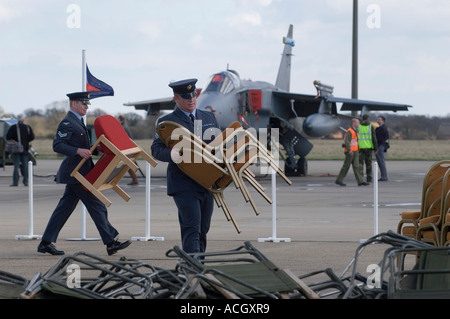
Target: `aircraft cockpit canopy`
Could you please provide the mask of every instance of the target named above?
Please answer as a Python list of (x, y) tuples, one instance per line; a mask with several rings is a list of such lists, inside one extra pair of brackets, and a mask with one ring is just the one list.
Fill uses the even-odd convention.
[(230, 92), (236, 88), (240, 88), (240, 82), (239, 78), (236, 74), (229, 71), (224, 71), (219, 73), (214, 74), (210, 77), (206, 83), (202, 92), (219, 92), (222, 94), (226, 94)]

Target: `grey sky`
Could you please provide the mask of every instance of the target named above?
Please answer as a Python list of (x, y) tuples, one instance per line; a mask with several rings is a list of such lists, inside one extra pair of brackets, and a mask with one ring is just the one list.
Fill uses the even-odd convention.
[[(275, 82), (283, 47), (282, 37), (286, 35), (289, 25), (293, 23), (295, 45), (293, 52), (291, 78), (291, 92), (314, 94), (313, 80), (317, 80), (334, 86), (334, 96), (351, 97), (352, 0), (190, 0), (132, 0), (128, 1), (108, 0), (0, 0), (0, 105), (6, 113), (17, 114), (28, 108), (43, 109), (52, 102), (66, 99), (65, 93), (81, 90), (81, 65), (82, 49), (86, 50), (87, 63), (93, 75), (111, 85), (115, 91), (115, 96), (99, 98), (92, 101), (91, 109), (100, 108), (113, 115), (122, 112), (133, 112), (135, 108), (125, 107), (122, 103), (171, 96), (171, 90), (167, 85), (170, 81), (194, 77), (198, 78), (200, 87), (212, 73), (224, 70), (228, 65), (246, 79)], [(409, 114), (444, 116), (450, 113), (448, 98), (450, 79), (450, 0), (387, 0), (371, 1), (359, 0), (359, 69), (358, 98), (414, 105)]]

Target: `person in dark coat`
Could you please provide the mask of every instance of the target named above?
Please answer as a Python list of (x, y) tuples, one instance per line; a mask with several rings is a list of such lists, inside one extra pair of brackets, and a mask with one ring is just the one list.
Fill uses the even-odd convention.
[(80, 199), (86, 207), (98, 230), (102, 240), (106, 247), (108, 255), (113, 255), (119, 250), (126, 248), (132, 243), (129, 240), (121, 243), (117, 239), (119, 232), (109, 223), (106, 206), (100, 200), (89, 191), (85, 189), (81, 183), (74, 177), (69, 176), (83, 158), (87, 160), (79, 171), (84, 177), (94, 166), (90, 149), (91, 145), (88, 132), (84, 122), (83, 116), (87, 113), (89, 103), (89, 92), (76, 92), (68, 94), (70, 102), (70, 110), (61, 122), (58, 127), (56, 135), (53, 141), (53, 149), (55, 152), (66, 156), (60, 166), (55, 178), (56, 183), (66, 184), (64, 193), (50, 218), (42, 237), (42, 240), (38, 246), (37, 251), (41, 253), (48, 253), (54, 255), (63, 255), (65, 251), (57, 250), (53, 243), (55, 243), (59, 233), (62, 228), (75, 209)]
[[(209, 230), (214, 206), (214, 199), (211, 193), (180, 170), (176, 163), (182, 159), (178, 149), (175, 147), (171, 149), (166, 147), (159, 137), (156, 135), (151, 147), (152, 154), (156, 159), (164, 162), (168, 162), (167, 173), (167, 194), (173, 197), (175, 203), (178, 209), (178, 216), (180, 227), (182, 244), (182, 248), (185, 252), (190, 253), (205, 252), (207, 244), (207, 234)], [(196, 104), (197, 94), (195, 85), (198, 79), (187, 79), (168, 84), (173, 89), (176, 106), (174, 111), (158, 119), (157, 125), (163, 121), (172, 121), (178, 123), (197, 135), (202, 134), (201, 138), (207, 143), (211, 142), (215, 137), (221, 134), (220, 128), (215, 116), (212, 112), (196, 109)]]
[(378, 116), (377, 121), (379, 127), (375, 131), (378, 143), (378, 151), (376, 154), (376, 158), (380, 171), (380, 179), (377, 181), (388, 181), (386, 165), (385, 160), (385, 154), (388, 148), (389, 132), (387, 127), (385, 124), (385, 116)]
[[(19, 182), (19, 169), (22, 174), (24, 186), (28, 186), (28, 168), (29, 156), (30, 142), (34, 140), (35, 136), (33, 131), (31, 127), (24, 123), (24, 117), (21, 113), (18, 117), (18, 123), (10, 127), (7, 133), (6, 138), (7, 140), (11, 140), (20, 141), (23, 146), (23, 152), (17, 153), (11, 155), (13, 160), (14, 165), (13, 174), (13, 183), (9, 186), (18, 186)], [(20, 127), (18, 132), (17, 127)]]

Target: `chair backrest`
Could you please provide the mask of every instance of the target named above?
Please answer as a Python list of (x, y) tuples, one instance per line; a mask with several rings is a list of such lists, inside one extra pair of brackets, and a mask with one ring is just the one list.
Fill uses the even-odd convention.
[(446, 206), (448, 209), (448, 206), (450, 203), (446, 203), (447, 199), (448, 195), (449, 197), (450, 185), (450, 169), (448, 169), (443, 178), (442, 187), (442, 198), (444, 199), (442, 203), (442, 209), (446, 211)]
[(422, 206), (423, 206), (422, 210), (421, 219), (431, 216), (440, 214), (442, 203), (442, 192), (443, 178), (441, 177), (433, 181), (431, 185), (427, 189), (424, 196)]
[(162, 121), (157, 128), (157, 133), (159, 137), (167, 147), (172, 148), (176, 145), (178, 146), (183, 154), (182, 160), (177, 164), (180, 169), (198, 183), (208, 190), (212, 190), (217, 180), (228, 173), (221, 167), (221, 161), (213, 155), (205, 151), (204, 147), (206, 144), (200, 139), (187, 129), (178, 123), (170, 121)]
[(445, 222), (446, 216), (450, 210), (450, 169), (448, 169), (444, 176), (442, 183), (441, 200), (440, 216), (438, 221), (437, 224), (440, 225)]
[(442, 221), (443, 223), (450, 222), (450, 190), (448, 190), (443, 202), (442, 211), (443, 221)]
[(444, 211), (443, 224), (441, 230), (441, 246), (445, 246), (450, 244), (450, 234), (449, 230), (450, 226), (450, 190), (447, 194), (446, 199), (446, 210)]
[(430, 167), (424, 179), (423, 183), (423, 187), (426, 188), (437, 178), (441, 177), (445, 177), (444, 176), (446, 172), (450, 167), (450, 160), (443, 160), (435, 163)]
[(172, 148), (176, 146), (181, 149), (184, 148), (197, 149), (202, 148), (205, 144), (201, 139), (191, 132), (186, 128), (178, 123), (171, 121), (162, 121), (158, 126), (156, 130), (159, 137), (162, 141), (168, 148)]
[[(113, 144), (120, 150), (124, 150), (129, 149), (135, 147), (134, 142), (130, 139), (128, 135), (118, 120), (114, 117), (110, 115), (103, 115), (96, 118), (94, 122), (94, 127), (97, 138), (103, 135)], [(112, 152), (105, 146), (102, 142), (102, 150), (105, 152)]]
[(424, 198), (427, 192), (427, 190), (437, 179), (442, 178), (443, 178), (446, 172), (450, 167), (450, 160), (443, 160), (441, 161), (435, 162), (429, 169), (425, 176), (423, 181), (422, 194), (422, 213), (424, 210)]
[(218, 136), (212, 141), (208, 144), (210, 148), (211, 147), (216, 147), (220, 145), (224, 141), (226, 141), (227, 137), (235, 131), (233, 130), (241, 129), (242, 127), (242, 125), (237, 121), (235, 121), (229, 125), (226, 129), (222, 131), (222, 134)]
[(427, 207), (425, 212), (426, 216), (438, 215), (442, 215), (442, 219), (446, 208), (444, 208), (448, 205), (447, 200), (447, 194), (450, 189), (450, 169), (447, 169), (442, 179), (440, 178), (436, 179), (430, 186), (428, 190), (428, 197), (426, 200)]

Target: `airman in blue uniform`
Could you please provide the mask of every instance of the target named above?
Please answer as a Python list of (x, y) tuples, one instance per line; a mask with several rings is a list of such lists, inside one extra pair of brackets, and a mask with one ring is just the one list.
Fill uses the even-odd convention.
[(94, 166), (90, 149), (91, 145), (89, 135), (83, 120), (83, 116), (87, 113), (89, 103), (89, 92), (76, 92), (67, 94), (70, 101), (70, 110), (61, 122), (58, 127), (56, 135), (53, 141), (53, 150), (57, 153), (64, 155), (65, 157), (56, 175), (55, 180), (57, 183), (66, 184), (64, 193), (53, 213), (42, 236), (42, 240), (38, 246), (37, 251), (41, 253), (48, 253), (54, 255), (63, 255), (64, 251), (56, 249), (53, 243), (55, 243), (60, 231), (78, 204), (80, 199), (86, 207), (98, 230), (102, 240), (106, 247), (108, 255), (112, 255), (121, 249), (128, 247), (131, 241), (121, 242), (117, 241), (118, 232), (110, 223), (108, 219), (106, 206), (100, 200), (87, 190), (83, 186), (78, 180), (70, 176), (72, 172), (83, 158), (87, 159), (79, 171), (84, 177)]
[[(177, 207), (181, 234), (182, 247), (185, 252), (190, 253), (205, 252), (207, 243), (207, 234), (209, 230), (214, 206), (214, 199), (211, 193), (180, 170), (175, 162), (179, 160), (179, 151), (175, 148), (171, 149), (166, 147), (159, 137), (156, 135), (154, 141), (151, 147), (152, 155), (157, 159), (164, 162), (168, 162), (167, 173), (167, 192), (169, 196), (172, 196)], [(199, 128), (201, 124), (201, 138), (207, 143), (211, 142), (215, 136), (220, 135), (220, 128), (215, 116), (212, 112), (196, 109), (196, 103), (197, 93), (195, 85), (198, 79), (188, 79), (170, 83), (169, 85), (173, 90), (176, 106), (173, 112), (162, 117), (158, 120), (157, 125), (163, 121), (172, 121), (178, 123), (194, 133), (200, 133)], [(194, 131), (194, 124), (197, 128)]]

